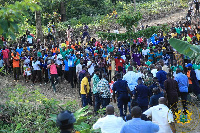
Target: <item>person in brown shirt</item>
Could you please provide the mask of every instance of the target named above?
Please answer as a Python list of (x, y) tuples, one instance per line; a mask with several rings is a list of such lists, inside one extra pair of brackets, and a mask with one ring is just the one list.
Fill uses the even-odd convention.
[(174, 112), (176, 111), (177, 113), (177, 108), (178, 96), (179, 90), (177, 81), (171, 78), (172, 74), (171, 76), (171, 73), (168, 73), (167, 75), (167, 79), (165, 80), (164, 85), (166, 93), (166, 96), (168, 100), (168, 107), (172, 109), (173, 113)]

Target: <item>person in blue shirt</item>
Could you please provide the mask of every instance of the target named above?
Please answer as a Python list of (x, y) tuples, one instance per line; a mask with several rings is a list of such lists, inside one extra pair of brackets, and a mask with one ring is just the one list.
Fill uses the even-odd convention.
[(68, 77), (69, 73), (69, 69), (68, 62), (68, 58), (69, 57), (65, 56), (65, 60), (63, 62), (64, 67), (65, 66), (64, 73), (64, 77), (69, 83), (69, 75)]
[(21, 55), (21, 54), (23, 50), (24, 49), (20, 46), (19, 48), (16, 48), (16, 52), (19, 53), (20, 57)]
[[(129, 100), (128, 93), (132, 95), (127, 83), (127, 81), (121, 79), (121, 74), (117, 74), (117, 79), (118, 79), (113, 85), (113, 92), (115, 92), (116, 91), (118, 95), (117, 94), (118, 98), (117, 96), (118, 107), (120, 111), (120, 116), (122, 117), (126, 116), (127, 110), (127, 105)], [(114, 104), (116, 102), (115, 95), (115, 93), (113, 93)], [(125, 111), (125, 115), (124, 113)]]
[(155, 58), (156, 62), (160, 60), (161, 59), (162, 59), (163, 52), (162, 52), (160, 47), (159, 47), (157, 52), (155, 54)]
[(44, 73), (44, 81), (46, 85), (48, 81), (48, 74), (47, 63), (43, 60), (45, 59), (41, 58), (41, 62), (40, 65)]
[(186, 104), (187, 102), (188, 89), (189, 85), (188, 77), (184, 74), (182, 73), (181, 68), (177, 68), (176, 73), (175, 80), (177, 81), (179, 89), (182, 102), (183, 108), (185, 111), (187, 108), (186, 106), (188, 105)]
[(68, 60), (69, 74), (69, 78), (70, 76), (69, 81), (70, 83), (72, 88), (74, 88), (74, 86), (76, 75), (76, 66), (75, 68), (76, 60), (75, 62), (76, 56), (74, 55), (74, 51), (71, 51), (69, 55), (68, 56)]
[(159, 82), (162, 89), (164, 89), (164, 81), (168, 78), (166, 77), (167, 73), (166, 72), (162, 70), (162, 66), (159, 65), (157, 68), (158, 73), (157, 71), (156, 76), (158, 78), (158, 82)]
[(136, 106), (132, 108), (131, 113), (132, 118), (133, 116), (132, 120), (127, 121), (123, 126), (121, 129), (120, 133), (154, 133), (159, 131), (159, 125), (155, 124), (150, 121), (145, 121), (141, 119), (142, 111), (140, 107)]
[(133, 92), (134, 97), (136, 100), (138, 105), (142, 110), (142, 112), (146, 111), (148, 108), (148, 103), (149, 105), (148, 98), (151, 94), (151, 92), (149, 88), (147, 86), (143, 85), (142, 80), (142, 78), (140, 77), (137, 82), (138, 82), (138, 87), (137, 85)]

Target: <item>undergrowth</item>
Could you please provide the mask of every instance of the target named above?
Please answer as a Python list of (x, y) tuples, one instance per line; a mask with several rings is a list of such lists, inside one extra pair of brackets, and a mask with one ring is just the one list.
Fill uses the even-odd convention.
[(64, 104), (60, 102), (53, 98), (49, 99), (44, 96), (44, 95), (40, 93), (39, 89), (34, 90), (30, 90), (22, 86), (18, 85), (11, 88), (2, 88), (1, 92), (4, 92), (4, 94), (0, 96), (7, 100), (0, 104), (0, 133), (10, 133), (8, 132), (17, 133), (57, 133), (60, 131), (56, 125), (56, 120), (57, 114), (64, 110), (68, 110), (74, 113), (76, 119), (76, 123), (74, 125), (74, 131), (84, 133), (88, 133), (99, 132), (101, 131), (95, 131), (91, 129), (92, 126), (100, 116), (104, 116), (103, 115), (104, 110), (100, 110), (100, 115), (94, 116), (92, 112), (92, 108), (88, 106), (84, 108), (78, 109), (79, 107), (77, 101), (71, 100), (65, 103)]

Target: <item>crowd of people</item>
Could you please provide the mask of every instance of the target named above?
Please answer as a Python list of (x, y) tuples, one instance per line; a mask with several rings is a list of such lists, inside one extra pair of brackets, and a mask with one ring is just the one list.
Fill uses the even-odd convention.
[[(39, 39), (34, 43), (33, 36), (28, 30), (25, 35), (18, 40), (20, 41), (9, 45), (3, 37), (4, 44), (0, 52), (0, 69), (4, 69), (6, 74), (13, 73), (14, 81), (17, 82), (22, 79), (26, 82), (32, 82), (32, 86), (39, 84), (41, 85), (50, 83), (55, 94), (58, 85), (66, 81), (72, 86), (70, 87), (79, 89), (83, 108), (89, 104), (94, 106), (94, 112), (97, 113), (99, 109), (108, 107), (107, 113), (111, 115), (114, 111), (113, 107), (108, 106), (111, 101), (117, 102), (121, 117), (126, 118), (129, 111), (136, 119), (140, 117), (142, 113), (148, 116), (157, 114), (154, 111), (160, 112), (155, 108), (163, 108), (165, 112), (171, 108), (173, 113), (177, 111), (177, 106), (178, 98), (180, 95), (185, 114), (187, 109), (187, 102), (192, 92), (198, 98), (200, 94), (200, 64), (195, 64), (194, 60), (190, 60), (190, 58), (179, 53), (171, 47), (168, 41), (171, 38), (176, 38), (187, 42), (194, 45), (199, 45), (200, 39), (200, 23), (198, 20), (198, 16), (192, 17), (193, 8), (190, 8), (185, 21), (170, 25), (172, 30), (168, 33), (161, 31), (150, 38), (141, 37), (135, 40), (131, 48), (129, 42), (125, 41), (122, 42), (118, 41), (97, 40), (89, 36), (87, 24), (84, 26), (83, 35), (80, 39), (72, 34), (73, 30), (70, 26), (66, 32), (66, 39), (61, 39), (54, 36), (55, 29), (48, 29), (49, 33), (43, 44)], [(159, 126), (149, 123), (145, 130), (146, 132), (150, 128), (154, 132), (159, 130)], [(126, 123), (122, 128), (121, 133), (136, 130), (129, 128), (129, 123)], [(133, 123), (143, 124), (142, 121), (135, 119)], [(98, 128), (100, 124), (98, 122), (92, 127)], [(117, 119), (113, 117), (104, 119)], [(1, 76), (5, 76), (5, 73), (1, 73)], [(155, 116), (156, 122), (159, 116)], [(138, 106), (135, 108), (131, 107)]]

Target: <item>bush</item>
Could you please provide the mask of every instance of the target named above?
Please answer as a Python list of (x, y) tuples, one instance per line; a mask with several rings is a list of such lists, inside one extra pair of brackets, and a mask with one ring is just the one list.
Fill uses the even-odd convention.
[(169, 27), (165, 26), (167, 25), (163, 25), (161, 26), (154, 26), (147, 28), (143, 30), (141, 30), (135, 33), (133, 32), (131, 32), (127, 33), (129, 32), (118, 34), (114, 33), (98, 32), (97, 31), (98, 36), (104, 39), (110, 40), (110, 41), (114, 40), (123, 41), (131, 39), (136, 39), (140, 37), (144, 37), (149, 38), (155, 33), (159, 33), (157, 32), (161, 30), (164, 32), (168, 32), (169, 31)]
[[(51, 117), (49, 116), (54, 113), (57, 114), (61, 111), (64, 110), (68, 110), (73, 111), (77, 109), (77, 103), (73, 101), (70, 101), (64, 105), (60, 106), (59, 105), (60, 103), (54, 99), (47, 99), (44, 95), (39, 92), (39, 90), (30, 91), (27, 89), (21, 86), (17, 86), (13, 88), (8, 88), (4, 90), (8, 93), (7, 101), (5, 104), (1, 105), (0, 116), (0, 132), (21, 132), (25, 133), (36, 132), (59, 132), (59, 131), (54, 122), (50, 120), (47, 119)], [(67, 106), (73, 104), (75, 106)]]
[(56, 123), (57, 114), (64, 110), (68, 110), (75, 113), (74, 114), (76, 121), (74, 124), (75, 131), (79, 131), (81, 133), (89, 133), (100, 132), (99, 130), (95, 130), (91, 129), (93, 124), (100, 116), (102, 117), (105, 110), (103, 109), (99, 111), (99, 115), (94, 116), (92, 112), (93, 108), (87, 107), (79, 109), (78, 103), (74, 100), (73, 100), (61, 105), (61, 103), (53, 98), (51, 99), (46, 98), (43, 94), (40, 93), (38, 89), (36, 90), (30, 90), (22, 86), (17, 85), (17, 86), (10, 88), (4, 88), (0, 91), (4, 93), (3, 98), (7, 100), (6, 102), (0, 105), (0, 132), (3, 133), (11, 132), (18, 133), (28, 133), (32, 132), (37, 133), (44, 133), (46, 132), (51, 133), (55, 133), (59, 132), (58, 126), (57, 128)]

